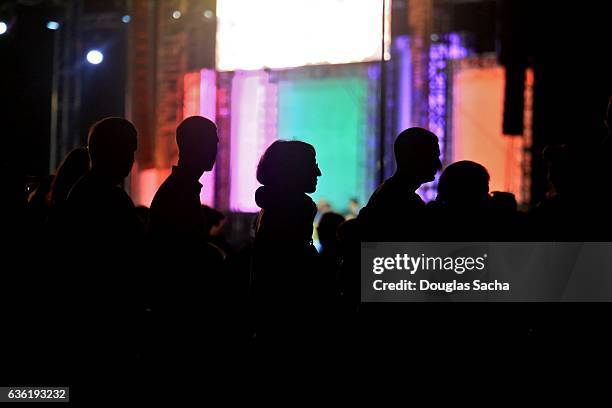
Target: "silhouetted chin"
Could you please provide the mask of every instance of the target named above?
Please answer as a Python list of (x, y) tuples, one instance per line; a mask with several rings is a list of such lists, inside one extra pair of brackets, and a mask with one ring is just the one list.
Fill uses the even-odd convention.
[(305, 190), (305, 192), (309, 194), (312, 193), (316, 192), (317, 185), (316, 181), (314, 185), (312, 185), (308, 186)]

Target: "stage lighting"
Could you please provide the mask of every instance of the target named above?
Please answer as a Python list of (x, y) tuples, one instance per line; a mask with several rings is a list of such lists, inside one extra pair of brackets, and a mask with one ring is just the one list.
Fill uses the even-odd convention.
[(131, 16), (129, 15), (124, 15), (121, 20), (122, 20), (122, 22), (126, 24), (130, 22), (131, 20)]
[(8, 25), (3, 21), (0, 21), (0, 35), (2, 35), (6, 33), (8, 29)]
[(179, 19), (181, 16), (182, 15), (180, 11), (176, 10), (172, 13), (172, 17), (175, 19)]
[[(391, 34), (390, 29), (391, 7), (384, 7), (384, 20), (382, 5), (390, 5), (390, 0), (363, 0), (355, 1), (333, 0), (297, 0), (289, 1), (267, 0), (250, 1), (232, 0), (217, 0), (215, 19), (218, 23), (216, 41), (217, 68), (222, 71), (243, 70), (255, 70), (265, 68), (289, 68), (307, 65), (338, 64), (373, 61), (379, 61), (384, 50), (385, 59), (389, 58)], [(382, 43), (383, 19), (385, 32), (384, 48)]]
[(214, 15), (214, 13), (210, 10), (205, 10), (203, 13), (204, 18), (208, 19), (212, 19)]
[(58, 30), (60, 27), (60, 23), (56, 21), (48, 21), (46, 25), (46, 28), (50, 30)]
[(98, 50), (90, 50), (87, 54), (86, 56), (87, 60), (90, 64), (96, 65), (100, 64), (103, 60), (104, 56), (103, 57), (103, 53)]

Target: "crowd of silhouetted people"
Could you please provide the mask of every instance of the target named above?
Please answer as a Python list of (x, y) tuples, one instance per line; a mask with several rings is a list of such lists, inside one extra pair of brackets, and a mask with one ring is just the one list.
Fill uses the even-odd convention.
[[(136, 207), (121, 184), (131, 171), (138, 145), (137, 129), (125, 118), (106, 118), (91, 126), (87, 146), (70, 151), (54, 175), (39, 179), (32, 189), (26, 179), (7, 170), (3, 216), (9, 238), (3, 306), (15, 314), (13, 331), (26, 333), (14, 347), (44, 348), (50, 367), (54, 362), (84, 375), (111, 367), (118, 379), (136, 370), (168, 378), (186, 370), (242, 354), (258, 344), (321, 344), (333, 351), (364, 336), (371, 338), (381, 335), (381, 321), (408, 319), (412, 324), (400, 324), (402, 332), (432, 334), (431, 314), (423, 317), (417, 306), (366, 306), (360, 303), (360, 242), (473, 241), (581, 241), (608, 240), (610, 228), (610, 140), (586, 140), (582, 144), (550, 146), (544, 151), (551, 189), (547, 198), (529, 211), (520, 211), (514, 196), (507, 192), (489, 192), (489, 172), (480, 164), (469, 161), (455, 162), (442, 169), (437, 135), (419, 127), (405, 130), (396, 139), (394, 149), (397, 171), (379, 186), (356, 218), (328, 211), (322, 214), (308, 194), (316, 191), (318, 178), (326, 175), (317, 165), (316, 147), (301, 141), (274, 141), (263, 154), (254, 175), (262, 185), (255, 193), (255, 201), (261, 209), (253, 225), (252, 240), (244, 248), (233, 248), (223, 236), (224, 213), (200, 204), (201, 176), (212, 169), (216, 159), (218, 139), (216, 124), (203, 117), (188, 117), (177, 127), (178, 163), (156, 193), (150, 207)], [(440, 170), (437, 198), (427, 204), (416, 192), (423, 184), (433, 181)], [(313, 244), (314, 227), (321, 245), (318, 251)]]

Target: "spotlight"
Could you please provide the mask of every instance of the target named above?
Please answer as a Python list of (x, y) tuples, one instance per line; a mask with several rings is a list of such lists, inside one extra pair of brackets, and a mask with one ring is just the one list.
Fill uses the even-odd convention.
[(203, 13), (204, 18), (209, 19), (213, 18), (214, 14), (211, 10), (205, 10)]
[(104, 58), (103, 53), (98, 50), (93, 49), (89, 51), (86, 56), (87, 61), (91, 64), (96, 65), (100, 64), (103, 60)]
[(60, 27), (60, 23), (56, 21), (48, 21), (46, 25), (46, 28), (50, 30), (58, 30)]
[(2, 35), (6, 33), (8, 29), (8, 25), (3, 21), (0, 21), (0, 35)]
[(129, 15), (124, 15), (121, 20), (122, 20), (122, 22), (126, 24), (130, 22), (131, 20), (131, 16)]
[(172, 16), (174, 19), (178, 19), (181, 18), (181, 14), (182, 15), (180, 11), (176, 10), (174, 12), (173, 10)]

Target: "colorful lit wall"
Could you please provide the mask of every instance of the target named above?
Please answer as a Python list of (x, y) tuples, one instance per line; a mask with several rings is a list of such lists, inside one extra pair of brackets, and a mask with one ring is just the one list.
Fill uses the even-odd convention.
[(230, 210), (244, 212), (255, 212), (259, 210), (254, 200), (255, 191), (260, 186), (255, 177), (258, 162), (267, 147), (276, 139), (302, 140), (314, 145), (317, 151), (317, 159), (323, 174), (319, 181), (317, 192), (311, 196), (317, 201), (324, 198), (337, 211), (345, 210), (351, 197), (357, 197), (362, 203), (366, 201), (373, 189), (374, 176), (371, 172), (373, 156), (368, 154), (368, 119), (372, 110), (368, 105), (368, 92), (372, 89), (366, 65), (353, 69), (326, 67), (310, 67), (297, 70), (277, 71), (238, 71), (233, 74), (231, 85)]
[[(182, 79), (182, 110), (178, 120), (191, 116), (203, 116), (215, 121), (216, 117), (216, 74), (214, 70), (202, 69), (202, 70), (185, 74)], [(159, 187), (171, 172), (170, 164), (166, 166), (160, 165), (146, 169), (140, 169), (136, 166), (132, 174), (132, 195), (136, 204), (150, 206), (156, 192)], [(215, 206), (215, 168), (213, 171), (205, 173), (199, 180), (203, 186), (200, 196), (201, 203)], [(172, 132), (172, 143), (174, 143), (174, 132)]]
[(502, 131), (505, 76), (504, 68), (496, 65), (494, 61), (481, 60), (473, 63), (461, 63), (453, 74), (452, 123), (452, 161), (467, 160), (478, 162), (487, 168), (491, 176), (490, 191), (507, 191), (515, 194), (519, 203), (524, 201), (523, 192), (523, 167), (527, 158), (524, 152), (525, 138), (505, 136)]
[(349, 199), (356, 196), (362, 204), (367, 200), (366, 181), (369, 177), (366, 173), (366, 154), (367, 90), (368, 84), (366, 78), (350, 77), (307, 79), (280, 82), (278, 88), (278, 134), (281, 139), (298, 139), (312, 144), (316, 149), (318, 162), (323, 175), (319, 180), (317, 191), (312, 196), (316, 202), (324, 198), (337, 212), (347, 208)]
[(276, 112), (275, 85), (269, 82), (269, 72), (259, 71), (244, 72), (240, 71), (235, 73), (231, 86), (231, 118), (230, 189), (230, 210), (244, 212), (255, 212), (259, 211), (254, 199), (255, 191), (260, 185), (256, 179), (256, 171), (259, 160), (264, 151), (276, 138)]
[[(380, 76), (373, 74), (380, 66), (375, 63), (312, 66), (280, 70), (262, 70), (216, 73), (212, 70), (189, 73), (184, 78), (183, 101), (183, 117), (198, 114), (211, 118), (223, 119), (226, 124), (220, 136), (229, 147), (223, 155), (223, 181), (210, 172), (201, 181), (203, 185), (202, 202), (210, 204), (221, 203), (222, 209), (240, 212), (259, 212), (254, 199), (255, 191), (260, 185), (256, 179), (257, 164), (265, 149), (276, 139), (296, 139), (305, 141), (315, 146), (319, 165), (323, 173), (313, 198), (316, 202), (324, 199), (336, 211), (343, 211), (353, 196), (365, 205), (377, 183), (376, 159), (379, 141), (378, 128), (380, 105)], [(457, 160), (472, 160), (483, 164), (491, 174), (491, 190), (512, 191), (520, 202), (524, 201), (525, 138), (510, 138), (502, 134), (504, 71), (495, 61), (484, 58), (467, 58), (468, 52), (461, 44), (459, 37), (450, 34), (447, 41), (432, 44), (429, 54), (430, 60), (427, 117), (428, 127), (439, 135), (446, 165)], [(414, 124), (411, 55), (410, 40), (401, 36), (394, 44), (394, 68), (399, 74), (394, 83), (398, 90), (392, 93), (396, 105), (390, 105), (388, 112), (398, 132)], [(419, 191), (427, 201), (435, 198), (436, 185), (432, 183)], [(161, 178), (142, 173), (148, 181)], [(226, 95), (221, 103), (216, 103), (220, 95)]]

